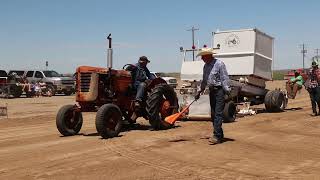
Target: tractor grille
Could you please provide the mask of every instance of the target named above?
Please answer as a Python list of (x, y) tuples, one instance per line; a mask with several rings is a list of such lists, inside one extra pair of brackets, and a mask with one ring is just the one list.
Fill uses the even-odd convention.
[(80, 91), (83, 92), (89, 92), (90, 84), (91, 77), (91, 73), (81, 73), (80, 76)]

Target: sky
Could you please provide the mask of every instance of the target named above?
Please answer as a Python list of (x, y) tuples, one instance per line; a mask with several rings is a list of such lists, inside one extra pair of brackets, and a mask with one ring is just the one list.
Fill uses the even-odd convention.
[(192, 43), (191, 32), (186, 30), (193, 26), (200, 29), (195, 34), (195, 40), (201, 44), (211, 44), (211, 33), (218, 29), (223, 30), (257, 28), (275, 38), (274, 57), (274, 69), (302, 68), (302, 57), (300, 44), (305, 43), (307, 48), (306, 61), (306, 67), (311, 64), (311, 59), (315, 54), (315, 49), (320, 47), (320, 0), (270, 0), (266, 1), (258, 0), (243, 0), (239, 1), (233, 0), (203, 0), (199, 1), (189, 0), (59, 0), (0, 0), (0, 69), (45, 69), (45, 61), (49, 61), (49, 69), (53, 69), (61, 73), (73, 73), (77, 66), (85, 65), (102, 67), (106, 66), (107, 34), (112, 33), (113, 43), (113, 54), (114, 68), (120, 69), (124, 64), (137, 62), (139, 57), (143, 55), (147, 56), (151, 62), (148, 66), (151, 71), (164, 72), (179, 72), (182, 61), (182, 55), (179, 50), (180, 46), (191, 49)]

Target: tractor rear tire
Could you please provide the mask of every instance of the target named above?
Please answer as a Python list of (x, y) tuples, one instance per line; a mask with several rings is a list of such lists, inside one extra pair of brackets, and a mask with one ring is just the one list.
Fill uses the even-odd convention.
[(286, 102), (285, 96), (282, 92), (278, 90), (273, 90), (275, 91), (268, 91), (265, 97), (265, 103), (266, 111), (269, 112), (279, 112), (284, 111), (285, 106)]
[(147, 111), (149, 122), (151, 126), (154, 130), (167, 129), (172, 127), (173, 125), (170, 124), (165, 121), (164, 122), (165, 117), (162, 117), (160, 113), (163, 101), (166, 100), (170, 102), (170, 106), (171, 106), (175, 107), (170, 109), (168, 115), (171, 115), (177, 112), (178, 112), (178, 102), (176, 93), (172, 87), (167, 84), (160, 84), (155, 87), (152, 90), (148, 97), (147, 102), (146, 100), (147, 107), (146, 109)]
[(267, 112), (271, 112), (272, 111), (271, 108), (272, 110), (272, 105), (271, 98), (274, 91), (268, 91), (266, 95), (265, 96), (264, 101), (265, 107)]
[(122, 115), (121, 111), (119, 107), (113, 104), (104, 104), (104, 105), (100, 107), (98, 111), (97, 110), (95, 125), (96, 123), (96, 129), (99, 134), (102, 138), (110, 138), (118, 136), (122, 128)]
[(81, 129), (83, 123), (83, 119), (82, 114), (83, 113), (74, 111), (74, 105), (66, 105), (62, 107), (61, 107), (58, 112), (56, 118), (56, 124), (57, 128), (62, 135), (66, 136), (70, 136), (78, 134), (78, 133)]
[(236, 106), (234, 102), (232, 101), (230, 101), (226, 103), (224, 107), (223, 114), (224, 117), (223, 122), (226, 123), (234, 122), (236, 118)]

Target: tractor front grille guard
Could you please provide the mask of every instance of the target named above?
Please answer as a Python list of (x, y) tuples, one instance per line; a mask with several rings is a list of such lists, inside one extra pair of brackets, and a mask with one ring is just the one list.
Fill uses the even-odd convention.
[(89, 72), (81, 72), (80, 75), (80, 92), (89, 92), (90, 86), (91, 77), (91, 73)]

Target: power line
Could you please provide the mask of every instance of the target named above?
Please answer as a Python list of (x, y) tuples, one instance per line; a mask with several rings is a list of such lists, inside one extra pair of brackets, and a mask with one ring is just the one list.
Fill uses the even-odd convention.
[(186, 30), (188, 31), (192, 31), (192, 42), (193, 56), (193, 62), (194, 60), (194, 51), (195, 47), (194, 42), (194, 31), (199, 30), (198, 28), (194, 28), (194, 26), (191, 27), (193, 28)]

